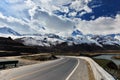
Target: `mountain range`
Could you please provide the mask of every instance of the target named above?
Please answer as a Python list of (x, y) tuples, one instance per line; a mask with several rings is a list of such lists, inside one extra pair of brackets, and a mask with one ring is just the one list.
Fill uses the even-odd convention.
[(20, 36), (22, 35), (12, 29), (7, 27), (0, 27), (0, 32), (1, 34), (12, 35), (16, 36)]
[(11, 37), (15, 36), (19, 36), (19, 38), (14, 39), (28, 46), (34, 46), (49, 47), (53, 47), (58, 49), (60, 47), (63, 49), (77, 49), (76, 51), (80, 49), (83, 50), (95, 50), (99, 49), (116, 50), (114, 49), (120, 50), (120, 30), (119, 26), (120, 18), (120, 6), (119, 8), (120, 1), (118, 0), (109, 0), (111, 1), (105, 0), (55, 0), (57, 1), (51, 0), (29, 0), (12, 1), (3, 0), (5, 1), (0, 1), (1, 5), (0, 6), (0, 36), (5, 37), (5, 35), (11, 36)]
[[(80, 30), (76, 29), (74, 29), (70, 36), (65, 37), (54, 34), (25, 34), (27, 35), (23, 34), (25, 35), (19, 34), (19, 33), (15, 31), (10, 28), (6, 27), (1, 27), (0, 29), (0, 33), (4, 34), (17, 36), (21, 36), (23, 43), (27, 45), (32, 45), (47, 46), (55, 45), (65, 42), (67, 42), (68, 45), (72, 45), (73, 43), (76, 44), (80, 44), (84, 43), (91, 44), (93, 43), (101, 47), (104, 45), (118, 45), (119, 47), (120, 43), (120, 34), (116, 34), (102, 35), (94, 35), (90, 34), (88, 35), (84, 35)], [(28, 36), (32, 36), (33, 37), (28, 37)]]
[(120, 50), (120, 42), (119, 38), (116, 38), (119, 37), (120, 37), (120, 36), (114, 37), (106, 35), (107, 36), (103, 35), (83, 35), (79, 34), (81, 35), (78, 34), (77, 36), (72, 35), (68, 37), (63, 37), (58, 35), (52, 34), (44, 34), (46, 35), (34, 36), (29, 37), (25, 36), (20, 38), (15, 39), (15, 40), (24, 44), (24, 45), (31, 46), (38, 46), (42, 47), (46, 48), (44, 47), (48, 47), (52, 50), (51, 48), (59, 50), (60, 49), (64, 51), (75, 51), (73, 50), (78, 51), (89, 51), (104, 50)]
[[(88, 34), (90, 35), (85, 35), (80, 31), (78, 29), (74, 29), (70, 36), (62, 36), (50, 33), (48, 34), (23, 34), (25, 35), (20, 34), (15, 31), (11, 29), (6, 27), (2, 27), (1, 29), (0, 27), (0, 33), (5, 34), (10, 36), (11, 35), (18, 36), (19, 38), (16, 37), (12, 43), (14, 43), (14, 41), (22, 44), (28, 46), (39, 46), (37, 47), (41, 50), (53, 51), (57, 52), (56, 51), (75, 52), (84, 51), (89, 51), (106, 50), (120, 50), (120, 35), (118, 34), (114, 34), (114, 37), (113, 34), (105, 35), (96, 35)], [(5, 36), (0, 35), (3, 37)], [(5, 44), (6, 46), (6, 43)]]

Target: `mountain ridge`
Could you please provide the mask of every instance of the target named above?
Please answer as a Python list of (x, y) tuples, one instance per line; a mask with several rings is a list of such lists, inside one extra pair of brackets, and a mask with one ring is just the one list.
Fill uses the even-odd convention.
[(5, 34), (18, 36), (20, 36), (22, 35), (12, 29), (7, 27), (0, 27), (0, 33)]

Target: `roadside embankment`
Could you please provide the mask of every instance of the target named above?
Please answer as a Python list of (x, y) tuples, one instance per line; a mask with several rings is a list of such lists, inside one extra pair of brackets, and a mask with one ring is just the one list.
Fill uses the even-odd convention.
[(115, 80), (114, 77), (107, 72), (93, 60), (91, 58), (87, 57), (72, 57), (74, 58), (78, 58), (79, 62), (79, 65), (72, 76), (71, 76), (70, 80), (79, 80), (77, 79), (82, 80)]

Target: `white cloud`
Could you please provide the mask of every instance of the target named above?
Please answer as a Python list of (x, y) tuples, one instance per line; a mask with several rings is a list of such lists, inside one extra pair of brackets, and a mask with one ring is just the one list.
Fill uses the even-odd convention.
[(88, 5), (87, 5), (90, 0), (75, 0), (75, 2), (74, 0), (70, 6), (71, 9), (76, 9), (74, 10), (78, 11), (84, 10), (89, 13), (92, 12), (92, 9), (89, 8)]
[(25, 3), (28, 8), (29, 8), (28, 11), (29, 15), (32, 21), (32, 19), (35, 13), (36, 8), (37, 10), (37, 6), (33, 1), (29, 0), (26, 0)]
[(4, 0), (8, 3), (18, 3), (22, 1), (23, 0)]
[[(9, 27), (20, 33), (24, 33), (22, 34), (27, 33), (31, 33), (35, 32), (33, 33), (38, 32), (33, 29), (32, 28), (29, 24), (30, 23), (27, 23), (20, 19), (15, 18), (10, 16), (11, 17), (4, 16), (1, 12), (0, 14), (0, 27), (5, 27), (3, 26)], [(26, 31), (27, 31), (27, 32), (26, 33)]]
[[(76, 23), (77, 28), (81, 30), (83, 33), (88, 34), (86, 33), (101, 34), (118, 33), (120, 33), (120, 15), (117, 15), (115, 19), (108, 17), (101, 17), (95, 20), (88, 21), (77, 19), (73, 19), (69, 20), (64, 18), (66, 17), (60, 17), (53, 15), (52, 11), (53, 12), (55, 10), (59, 10), (63, 12), (68, 13), (69, 11), (68, 7), (64, 6), (63, 5), (71, 3), (70, 8), (75, 9), (75, 11), (85, 10), (85, 11), (80, 13), (81, 16), (86, 13), (89, 13), (93, 11), (86, 5), (92, 0), (4, 0), (0, 0), (0, 4), (1, 2), (0, 8), (4, 10), (5, 11), (0, 10), (0, 26), (6, 26), (16, 30), (17, 31), (21, 33), (34, 33), (38, 32), (57, 33), (63, 35), (63, 34), (66, 35), (70, 34), (73, 29), (73, 27)], [(77, 13), (78, 12), (74, 12), (69, 14), (72, 16), (75, 16)], [(46, 30), (45, 31), (41, 29), (41, 27), (45, 27)], [(4, 3), (7, 2), (7, 4)], [(94, 16), (91, 17), (94, 18)]]
[[(44, 11), (42, 11), (42, 10), (39, 6), (35, 5), (35, 3), (30, 0), (28, 0), (25, 2), (25, 6), (24, 6), (25, 8), (20, 9), (23, 11), (27, 9), (29, 10), (27, 10), (29, 14), (25, 13), (25, 14), (30, 16), (32, 18), (29, 20), (25, 20), (24, 18), (24, 21), (22, 17), (21, 19), (19, 18), (15, 18), (11, 16), (8, 16), (10, 17), (3, 15), (1, 12), (0, 17), (0, 22), (1, 26), (4, 25), (2, 26), (6, 26), (16, 30), (17, 32), (22, 33), (32, 33), (41, 32), (45, 32), (42, 30), (41, 29), (42, 26), (46, 28), (46, 32), (49, 33), (56, 33), (61, 32), (61, 34), (64, 33), (70, 33), (68, 32), (72, 31), (72, 29), (74, 25), (75, 24), (71, 21), (66, 19), (62, 19), (54, 15), (48, 13)], [(22, 14), (20, 15), (23, 17), (25, 17)], [(30, 6), (27, 5), (30, 4)], [(19, 5), (18, 9), (20, 7)]]
[(79, 13), (79, 16), (81, 16), (87, 13), (87, 12), (84, 11), (84, 12)]
[(72, 16), (73, 16), (73, 17), (77, 15), (77, 12), (72, 12), (67, 15)]
[(22, 17), (23, 21), (25, 19), (29, 19), (28, 11), (26, 11), (30, 8), (28, 7), (27, 7), (24, 1), (25, 0), (0, 0), (0, 12), (1, 12), (6, 16), (10, 16), (15, 17), (21, 19)]
[[(60, 9), (58, 9), (58, 10), (61, 10), (62, 12), (68, 13), (69, 11), (68, 7), (60, 8)], [(57, 10), (57, 9), (56, 10)]]
[(30, 0), (25, 0), (27, 1), (24, 1), (27, 6), (31, 8), (35, 6), (36, 4), (34, 2)]
[(88, 34), (86, 33), (97, 34), (107, 34), (116, 33), (120, 33), (120, 27), (119, 29), (120, 25), (119, 27), (120, 21), (120, 15), (117, 15), (116, 18), (117, 19), (115, 19), (108, 17), (101, 17), (95, 20), (88, 21), (82, 20), (84, 21), (80, 20), (78, 25), (77, 26), (83, 33)]
[(9, 22), (18, 22), (22, 24), (25, 24), (25, 22), (21, 20), (10, 16), (11, 17), (4, 16), (1, 12), (0, 15), (0, 19), (3, 19)]
[(34, 19), (37, 20), (42, 24), (47, 27), (47, 32), (51, 32), (49, 33), (54, 32), (68, 32), (72, 30), (74, 26), (74, 23), (72, 21), (65, 19), (61, 19), (58, 17), (54, 15), (51, 15), (46, 12), (40, 11), (36, 11), (35, 16), (34, 14)]
[(92, 9), (87, 6), (83, 6), (85, 7), (83, 9), (88, 13), (92, 12)]

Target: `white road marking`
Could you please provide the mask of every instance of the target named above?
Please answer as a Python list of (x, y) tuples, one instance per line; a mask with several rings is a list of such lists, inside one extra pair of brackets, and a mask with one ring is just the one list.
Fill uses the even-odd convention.
[(78, 59), (78, 62), (76, 66), (72, 71), (70, 74), (65, 80), (69, 80), (70, 78), (76, 70), (78, 67), (80, 63), (78, 58), (77, 61)]

